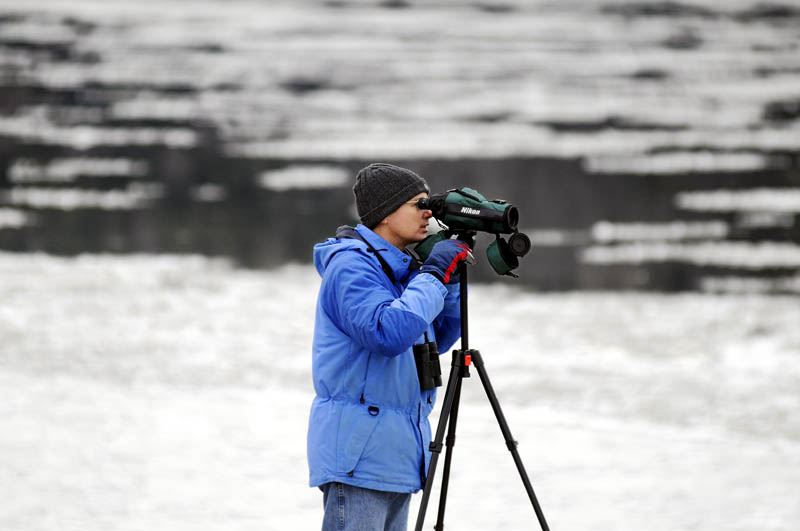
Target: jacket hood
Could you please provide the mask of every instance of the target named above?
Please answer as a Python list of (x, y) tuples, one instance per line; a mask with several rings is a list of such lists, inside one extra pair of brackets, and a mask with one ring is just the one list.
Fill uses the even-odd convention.
[[(313, 258), (314, 265), (320, 276), (323, 276), (325, 271), (333, 258), (336, 254), (345, 250), (356, 249), (366, 249), (367, 247), (365, 243), (350, 236), (343, 237), (342, 230), (345, 227), (340, 227), (337, 231), (337, 237), (328, 238), (324, 241), (314, 245)], [(354, 228), (345, 226), (352, 231)]]

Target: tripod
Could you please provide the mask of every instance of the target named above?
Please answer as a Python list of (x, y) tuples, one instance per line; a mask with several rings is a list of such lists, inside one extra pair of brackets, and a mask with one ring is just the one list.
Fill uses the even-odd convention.
[(430, 445), (432, 453), (416, 524), (415, 531), (421, 531), (434, 480), (437, 463), (443, 447), (442, 442), (446, 425), (450, 420), (446, 444), (447, 448), (445, 458), (437, 522), (434, 529), (440, 531), (444, 529), (444, 517), (453, 449), (455, 444), (455, 436), (461, 390), (463, 378), (469, 377), (469, 366), (474, 364), (482, 383), (521, 478), (543, 531), (549, 531), (548, 525), (536, 497), (516, 447), (518, 443), (513, 438), (485, 369), (482, 357), (479, 351), (469, 349), (468, 326), (467, 277), (466, 265), (462, 262), (459, 266), (460, 282), (461, 340), (461, 349), (454, 352), (444, 400), (435, 436)]

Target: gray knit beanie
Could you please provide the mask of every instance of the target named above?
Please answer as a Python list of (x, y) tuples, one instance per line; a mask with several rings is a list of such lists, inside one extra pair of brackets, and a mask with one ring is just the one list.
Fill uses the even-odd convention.
[(363, 168), (358, 172), (353, 190), (355, 195), (358, 214), (363, 224), (371, 229), (378, 225), (383, 219), (396, 210), (403, 204), (418, 194), (424, 192), (429, 192), (426, 182), (413, 171), (386, 163), (373, 163)]

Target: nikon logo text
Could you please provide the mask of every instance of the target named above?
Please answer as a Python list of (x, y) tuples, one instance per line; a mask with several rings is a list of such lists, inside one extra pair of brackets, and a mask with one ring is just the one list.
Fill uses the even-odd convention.
[(479, 215), (480, 215), (480, 210), (467, 207), (462, 207), (460, 213), (464, 214)]

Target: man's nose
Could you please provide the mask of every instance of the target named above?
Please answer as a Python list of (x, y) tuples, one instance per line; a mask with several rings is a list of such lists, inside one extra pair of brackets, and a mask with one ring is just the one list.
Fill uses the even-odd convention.
[(424, 219), (428, 219), (432, 217), (432, 211), (428, 209), (424, 210), (423, 209), (422, 214)]

